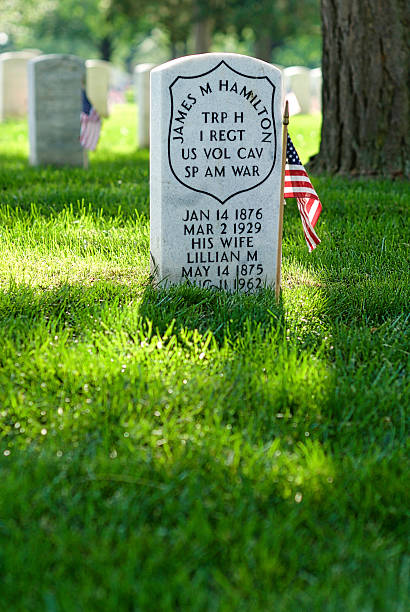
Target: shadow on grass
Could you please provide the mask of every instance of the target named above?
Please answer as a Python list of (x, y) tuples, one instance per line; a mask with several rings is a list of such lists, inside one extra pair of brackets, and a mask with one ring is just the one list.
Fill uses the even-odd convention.
[[(284, 320), (283, 304), (276, 304), (274, 292), (269, 289), (252, 294), (227, 293), (223, 291), (202, 289), (189, 284), (162, 289), (153, 288), (150, 284), (139, 286), (109, 281), (99, 281), (89, 287), (79, 284), (65, 284), (55, 289), (42, 291), (35, 287), (12, 284), (9, 289), (0, 295), (0, 335), (10, 337), (17, 336), (23, 338), (28, 334), (35, 336), (37, 326), (54, 333), (59, 329), (67, 329), (77, 337), (95, 331), (96, 321), (107, 317), (108, 311), (116, 326), (121, 320), (121, 329), (131, 332), (138, 331), (132, 327), (148, 323), (156, 335), (162, 336), (173, 323), (173, 333), (178, 335), (181, 330), (197, 330), (201, 334), (212, 333), (219, 345), (228, 338), (232, 340), (253, 329), (263, 332), (271, 329), (273, 324), (283, 328)], [(127, 323), (126, 311), (132, 316)]]
[(271, 329), (272, 324), (283, 326), (284, 314), (282, 302), (276, 304), (274, 290), (266, 289), (253, 294), (231, 293), (216, 289), (205, 289), (188, 284), (183, 285), (160, 288), (149, 285), (145, 289), (139, 310), (141, 315), (152, 322), (153, 326), (162, 335), (172, 322), (176, 331), (183, 328), (196, 329), (202, 334), (211, 331), (219, 344), (227, 337), (234, 338), (252, 328), (262, 331)]
[[(254, 450), (252, 460), (245, 454), (239, 458), (226, 447), (218, 447), (218, 434), (197, 445), (188, 443), (182, 452), (175, 452), (171, 460), (158, 448), (150, 452), (123, 440), (114, 459), (82, 441), (80, 449), (66, 447), (57, 460), (52, 452), (12, 453), (3, 477), (3, 522), (0, 534), (4, 550), (4, 570), (13, 580), (4, 580), (3, 599), (11, 605), (17, 596), (26, 609), (44, 609), (43, 598), (56, 602), (52, 609), (69, 609), (73, 588), (77, 594), (76, 604), (86, 609), (150, 609), (154, 597), (159, 609), (217, 609), (236, 610), (278, 610), (317, 609), (330, 610), (329, 605), (336, 601), (334, 609), (361, 610), (385, 597), (395, 609), (406, 586), (405, 574), (400, 562), (404, 546), (400, 545), (406, 502), (399, 479), (389, 479), (390, 463), (374, 462), (352, 472), (350, 463), (336, 462), (335, 483), (312, 450), (291, 460), (284, 454)], [(355, 595), (354, 604), (346, 608), (344, 603), (353, 591)], [(388, 566), (391, 581), (382, 580)]]

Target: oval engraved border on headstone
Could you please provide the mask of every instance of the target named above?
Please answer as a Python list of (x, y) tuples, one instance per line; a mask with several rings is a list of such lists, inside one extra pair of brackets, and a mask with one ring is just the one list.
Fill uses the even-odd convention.
[(168, 140), (168, 158), (171, 171), (176, 180), (189, 189), (207, 195), (223, 204), (238, 194), (254, 189), (266, 181), (275, 167), (277, 151), (276, 119), (274, 115), (275, 86), (268, 76), (256, 76), (242, 73), (231, 67), (224, 59), (209, 70), (197, 75), (176, 77), (169, 87), (171, 107)]

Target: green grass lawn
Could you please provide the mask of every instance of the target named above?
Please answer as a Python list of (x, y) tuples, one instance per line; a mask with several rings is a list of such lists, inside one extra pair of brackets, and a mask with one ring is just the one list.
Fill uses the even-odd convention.
[[(60, 612), (97, 611), (268, 611), (403, 612), (409, 608), (408, 503), (406, 407), (409, 400), (408, 283), (408, 183), (312, 177), (325, 209), (316, 227), (323, 243), (309, 255), (294, 200), (285, 205), (282, 302), (277, 307), (272, 290), (252, 295), (225, 294), (186, 286), (157, 292), (148, 285), (149, 220), (148, 151), (135, 152), (135, 106), (123, 105), (105, 122), (98, 151), (90, 155), (90, 169), (29, 168), (26, 122), (0, 124), (0, 610)], [(318, 147), (319, 117), (294, 117), (289, 130), (304, 162)]]

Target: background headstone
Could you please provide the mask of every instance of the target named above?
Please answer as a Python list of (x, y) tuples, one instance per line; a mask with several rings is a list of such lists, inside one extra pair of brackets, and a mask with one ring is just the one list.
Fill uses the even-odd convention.
[(310, 71), (311, 98), (311, 112), (321, 112), (322, 108), (322, 72), (321, 68), (317, 68)]
[(296, 96), (301, 109), (300, 113), (309, 114), (311, 104), (310, 93), (311, 89), (310, 80), (310, 70), (307, 68), (299, 66), (293, 66), (284, 69), (285, 88), (287, 93), (294, 93)]
[(102, 117), (108, 117), (109, 113), (108, 108), (108, 95), (110, 83), (110, 74), (111, 66), (109, 62), (102, 60), (88, 59), (85, 64), (86, 66), (86, 90), (87, 96), (93, 106)]
[(150, 75), (151, 71), (154, 67), (154, 64), (141, 64), (134, 67), (134, 75), (135, 97), (138, 111), (137, 144), (138, 148), (145, 148), (149, 147), (150, 141)]
[(280, 71), (265, 62), (241, 55), (213, 53), (176, 59), (151, 71), (151, 263), (153, 272), (159, 281), (169, 283), (191, 282), (203, 287), (216, 287), (231, 290), (253, 291), (275, 283), (280, 197), (282, 145), (282, 81)]
[(29, 87), (29, 127), (30, 161), (32, 165), (48, 164), (61, 165), (82, 166), (84, 162), (83, 150), (79, 142), (80, 128), (80, 118), (82, 109), (81, 90), (85, 83), (85, 68), (83, 60), (74, 56), (66, 55), (46, 55), (31, 60), (28, 65)]
[(40, 49), (34, 48), (24, 48), (26, 49), (22, 49), (22, 52), (28, 53), (33, 57), (35, 57), (43, 54), (43, 53)]
[(289, 92), (291, 93), (286, 94), (286, 99), (288, 102), (289, 106), (288, 111), (289, 109), (289, 116), (293, 116), (298, 114), (301, 112), (301, 108), (299, 104), (298, 100), (296, 96), (293, 92)]
[(118, 90), (125, 90), (129, 86), (131, 82), (131, 78), (129, 74), (120, 68), (111, 64), (110, 75), (110, 88)]
[(108, 97), (108, 108), (110, 113), (112, 106), (119, 104), (124, 104), (126, 101), (126, 93), (132, 81), (132, 77), (125, 71), (111, 64), (110, 77), (110, 83)]
[(0, 54), (0, 121), (10, 118), (26, 117), (28, 108), (28, 86), (27, 65), (29, 60), (35, 57), (39, 54), (34, 50), (29, 50), (18, 52), (11, 52)]

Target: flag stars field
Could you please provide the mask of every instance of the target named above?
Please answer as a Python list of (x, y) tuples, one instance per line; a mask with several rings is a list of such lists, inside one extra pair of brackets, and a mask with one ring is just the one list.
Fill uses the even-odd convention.
[[(285, 208), (281, 302), (277, 305), (272, 290), (254, 294), (231, 294), (186, 286), (155, 290), (149, 284), (148, 152), (135, 152), (135, 106), (121, 104), (105, 122), (97, 149), (90, 153), (90, 169), (31, 168), (27, 162), (27, 125), (23, 122), (6, 122), (0, 132), (0, 539), (2, 608), (9, 610), (147, 610), (154, 604), (158, 610), (347, 610), (406, 610), (408, 603), (406, 408), (408, 404), (408, 313), (407, 206), (410, 188), (403, 182), (310, 176), (324, 208), (315, 228), (322, 242), (311, 254), (305, 245), (297, 202), (289, 197)], [(304, 165), (313, 148), (311, 131), (319, 137), (319, 119), (295, 117), (289, 130)]]

